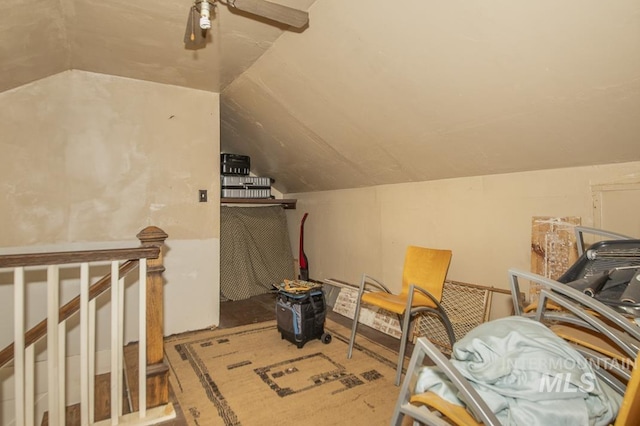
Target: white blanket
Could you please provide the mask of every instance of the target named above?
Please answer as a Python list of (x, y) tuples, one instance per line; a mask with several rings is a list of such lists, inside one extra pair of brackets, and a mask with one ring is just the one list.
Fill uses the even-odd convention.
[[(508, 317), (481, 324), (454, 345), (451, 362), (472, 385), (504, 425), (606, 425), (614, 420), (621, 403), (621, 396), (597, 378), (593, 369), (586, 359), (568, 344), (539, 322), (523, 317)], [(433, 391), (454, 404), (464, 405), (457, 395), (456, 389), (441, 371), (434, 367), (425, 367), (420, 371), (415, 392)]]

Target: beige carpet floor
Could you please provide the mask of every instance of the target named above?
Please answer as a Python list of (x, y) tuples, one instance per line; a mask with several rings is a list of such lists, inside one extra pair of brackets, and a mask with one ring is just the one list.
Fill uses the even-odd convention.
[(349, 329), (327, 319), (324, 330), (332, 335), (332, 341), (327, 345), (318, 340), (309, 341), (301, 348), (281, 338), (274, 321), (227, 329), (197, 332), (166, 339), (165, 344), (166, 358), (170, 365), (170, 381), (188, 423), (195, 426), (216, 425), (387, 425), (392, 415), (399, 389), (393, 384), (397, 354), (359, 334), (352, 359), (346, 359)]

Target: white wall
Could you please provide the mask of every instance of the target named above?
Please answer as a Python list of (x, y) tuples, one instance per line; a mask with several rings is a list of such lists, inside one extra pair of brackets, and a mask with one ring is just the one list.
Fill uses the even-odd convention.
[[(208, 327), (219, 323), (219, 95), (215, 93), (79, 71), (68, 71), (0, 94), (0, 206), (0, 221), (3, 225), (0, 234), (0, 253), (94, 248), (103, 246), (138, 245), (135, 234), (148, 225), (159, 226), (169, 235), (165, 257), (165, 335)], [(0, 343), (12, 342), (13, 320), (11, 274), (0, 274)], [(30, 325), (42, 319), (46, 304), (44, 293), (35, 282), (28, 284), (40, 297), (30, 301), (28, 317)], [(209, 203), (199, 203), (198, 189), (209, 190)], [(138, 339), (133, 328), (127, 335), (126, 341)], [(72, 277), (63, 287), (65, 291), (76, 285)], [(128, 309), (124, 316), (135, 316)], [(12, 397), (3, 392), (2, 400)]]
[[(363, 271), (380, 278), (394, 290), (399, 291), (405, 249), (410, 244), (454, 250), (448, 279), (508, 289), (506, 270), (511, 267), (530, 269), (531, 221), (533, 216), (579, 216), (585, 226), (593, 226), (593, 188), (606, 184), (640, 182), (640, 162), (622, 164), (540, 171), (380, 186), (358, 189), (308, 193), (286, 194), (286, 198), (298, 198), (297, 210), (287, 212), (292, 246), (297, 254), (300, 219), (305, 212), (309, 213), (305, 226), (305, 250), (310, 264), (310, 276), (315, 279), (336, 278), (357, 284)], [(493, 316), (507, 315), (510, 308), (503, 297), (495, 302)], [(635, 213), (630, 209), (626, 214), (632, 218)], [(608, 230), (624, 232), (621, 228)]]
[[(0, 105), (4, 112), (0, 118), (2, 154), (0, 158), (1, 221), (5, 226), (0, 237), (0, 247), (30, 247), (121, 241), (136, 241), (135, 235), (148, 224), (158, 226), (169, 234), (166, 258), (167, 332), (172, 333), (209, 326), (218, 322), (219, 162), (219, 96), (215, 93), (79, 71), (68, 71), (1, 94)], [(209, 203), (198, 203), (198, 189), (208, 189)], [(191, 317), (182, 315), (186, 307), (195, 314)]]

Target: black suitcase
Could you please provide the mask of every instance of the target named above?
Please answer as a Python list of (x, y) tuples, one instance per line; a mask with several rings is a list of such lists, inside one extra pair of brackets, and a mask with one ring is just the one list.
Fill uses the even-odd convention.
[(279, 291), (276, 299), (276, 310), (277, 328), (280, 333), (282, 338), (294, 343), (298, 348), (302, 348), (306, 342), (315, 339), (320, 339), (323, 343), (328, 344), (331, 340), (331, 335), (324, 332), (324, 326), (326, 314), (326, 306), (324, 294), (323, 290), (311, 290), (303, 293), (291, 293), (283, 291)]
[(245, 176), (249, 175), (250, 171), (250, 157), (243, 155), (227, 153), (222, 153), (221, 156), (221, 171), (220, 171), (222, 175), (238, 175)]

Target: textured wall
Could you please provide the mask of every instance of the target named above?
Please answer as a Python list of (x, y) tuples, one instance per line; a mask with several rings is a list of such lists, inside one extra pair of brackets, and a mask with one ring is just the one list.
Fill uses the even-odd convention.
[(198, 203), (198, 189), (209, 189), (211, 199), (216, 199), (218, 165), (218, 94), (77, 71), (70, 71), (0, 94), (0, 104), (5, 112), (0, 119), (2, 151), (0, 168), (3, 209), (0, 218), (7, 225), (0, 240), (0, 247), (83, 241), (105, 241), (130, 239), (148, 223), (161, 227), (173, 238), (204, 238), (218, 236), (215, 202)]
[[(603, 184), (624, 189), (632, 183), (640, 183), (640, 162), (621, 164), (452, 179), (428, 182), (379, 186), (361, 189), (292, 194), (285, 194), (285, 198), (298, 198), (297, 210), (288, 212), (292, 248), (298, 248), (299, 223), (303, 213), (310, 212), (305, 224), (305, 250), (309, 260), (310, 277), (317, 279), (335, 278), (358, 284), (363, 271), (382, 280), (394, 291), (399, 291), (401, 273), (405, 249), (409, 244), (454, 250), (448, 279), (504, 288), (508, 287), (507, 268), (514, 267), (530, 270), (532, 216), (578, 216), (584, 226), (594, 226), (594, 191)], [(508, 313), (509, 306), (496, 300), (497, 315)], [(637, 224), (637, 214), (628, 208), (625, 215)], [(608, 230), (624, 233), (629, 231), (609, 227)]]
[[(0, 251), (83, 249), (132, 241), (137, 246), (135, 235), (148, 224), (158, 226), (167, 232), (165, 304), (166, 308), (165, 330), (168, 334), (205, 327), (218, 322), (219, 286), (219, 94), (173, 86), (78, 71), (68, 71), (0, 94), (0, 153), (0, 224)], [(11, 301), (11, 286), (3, 284), (0, 275), (0, 298)], [(198, 189), (208, 189), (209, 203), (199, 203)], [(34, 321), (42, 319), (36, 306), (32, 311)], [(11, 327), (11, 309), (6, 309), (7, 327)]]
[(221, 92), (221, 148), (251, 155), (254, 173), (273, 177), (279, 190), (290, 193), (357, 188), (369, 186), (633, 161), (639, 161), (640, 117), (640, 19), (637, 0), (607, 2), (592, 0), (493, 1), (407, 0), (394, 4), (381, 0), (317, 0), (310, 9), (310, 27), (302, 33), (285, 32), (265, 54)]

